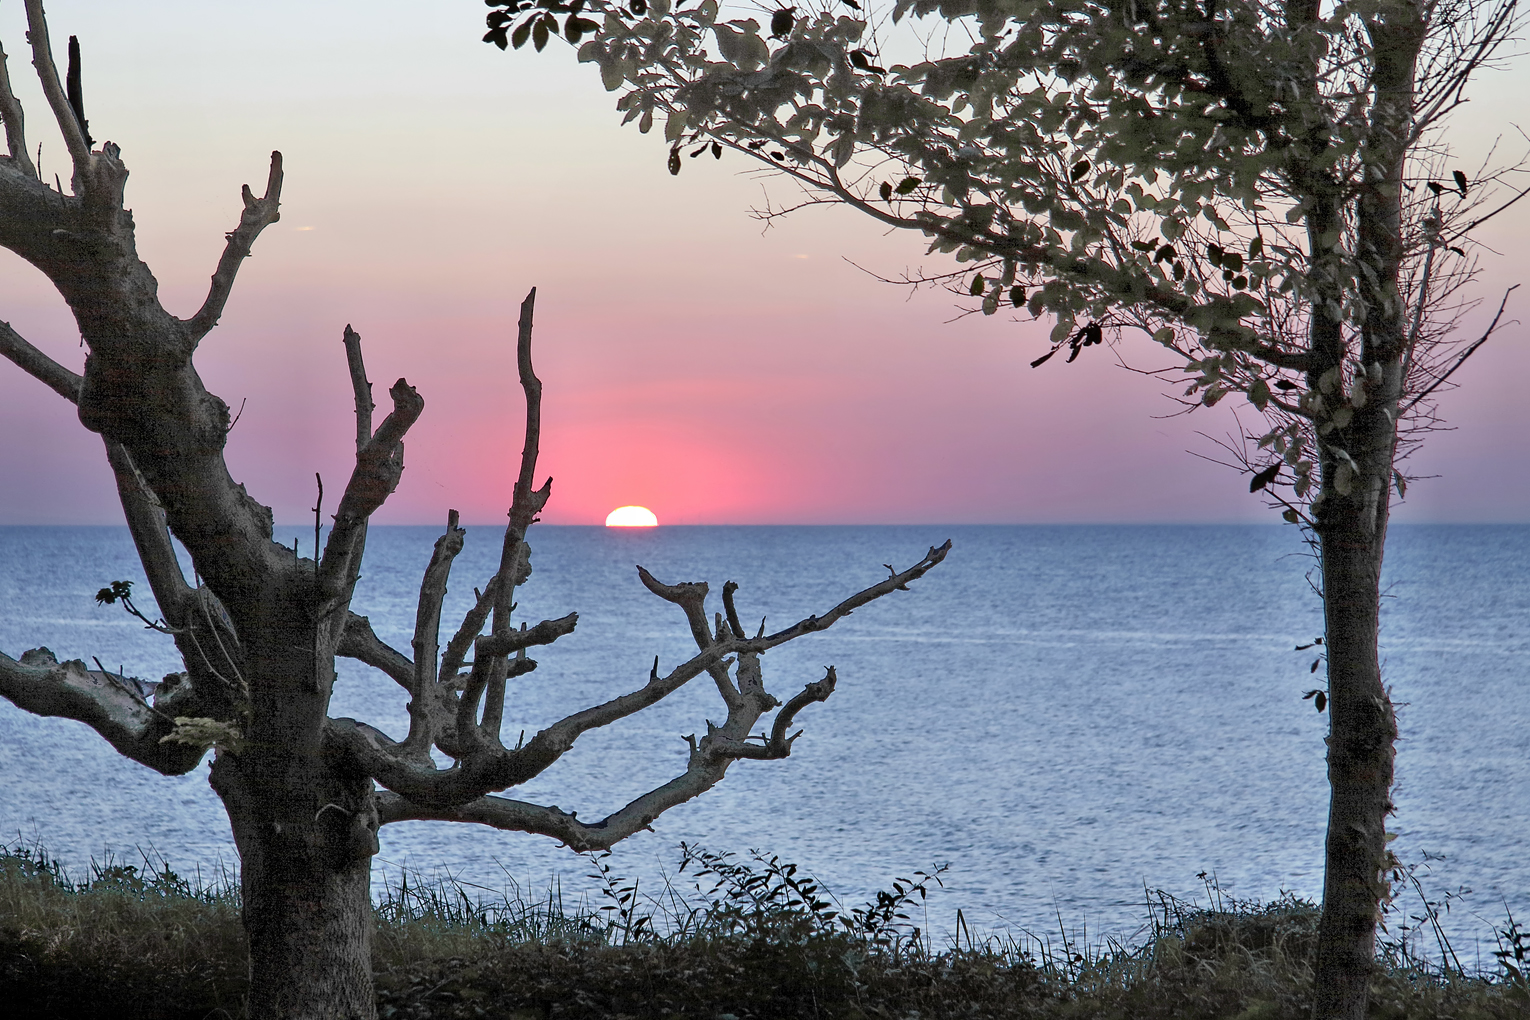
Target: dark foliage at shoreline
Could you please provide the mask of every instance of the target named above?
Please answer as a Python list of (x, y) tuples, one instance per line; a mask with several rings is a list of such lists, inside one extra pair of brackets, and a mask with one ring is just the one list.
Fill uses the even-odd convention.
[[(397, 1020), (584, 1017), (801, 1018), (950, 1018), (1296, 1020), (1309, 1014), (1317, 910), (1312, 904), (1289, 898), (1265, 905), (1219, 900), (1203, 909), (1160, 896), (1140, 944), (1095, 946), (993, 937), (934, 947), (910, 918), (939, 874), (901, 880), (867, 906), (845, 910), (791, 865), (757, 855), (741, 858), (686, 848), (686, 866), (713, 887), (700, 909), (675, 896), (643, 901), (595, 858), (607, 901), (597, 909), (566, 910), (554, 891), (543, 901), (475, 899), (449, 881), (411, 885), (408, 877), (379, 903), (373, 954), (380, 1016)], [(40, 850), (12, 846), (0, 853), (0, 998), (11, 1016), (103, 1020), (240, 1018), (245, 985), (237, 896), (226, 875), (217, 883), (190, 882), (157, 863), (93, 865), (87, 879), (73, 880)], [(1530, 1016), (1530, 990), (1520, 970), (1530, 939), (1510, 921), (1497, 974), (1483, 975), (1430, 964), (1394, 944), (1373, 988), (1371, 1015), (1379, 1020), (1508, 1020)]]

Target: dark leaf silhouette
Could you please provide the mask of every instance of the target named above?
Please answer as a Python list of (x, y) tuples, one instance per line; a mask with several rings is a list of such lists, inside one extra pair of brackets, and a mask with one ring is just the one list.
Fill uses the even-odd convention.
[(878, 74), (886, 74), (886, 69), (872, 63), (868, 51), (858, 49), (850, 52), (850, 61), (856, 68)]
[(1274, 481), (1283, 466), (1282, 462), (1277, 461), (1254, 475), (1250, 483), (1250, 493), (1261, 490)]
[(1459, 191), (1463, 196), (1467, 193), (1468, 185), (1468, 180), (1465, 174), (1458, 169), (1453, 172), (1453, 178)]
[(127, 580), (118, 580), (111, 583), (110, 587), (99, 589), (94, 599), (98, 604), (105, 605), (113, 604), (119, 600), (125, 600), (131, 597), (132, 582)]
[(775, 38), (783, 38), (790, 34), (795, 23), (795, 7), (777, 8), (772, 14), (770, 26), (771, 30), (771, 36)]

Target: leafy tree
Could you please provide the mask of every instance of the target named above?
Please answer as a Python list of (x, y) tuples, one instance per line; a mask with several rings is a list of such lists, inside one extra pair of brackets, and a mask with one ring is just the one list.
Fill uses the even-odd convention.
[(643, 132), (662, 121), (672, 174), (693, 157), (733, 150), (770, 164), (804, 188), (803, 204), (846, 204), (889, 226), (918, 231), (959, 265), (929, 278), (957, 284), (985, 315), (1012, 308), (1056, 320), (1037, 365), (1139, 332), (1165, 353), (1187, 409), (1240, 393), (1266, 420), (1228, 448), (1289, 522), (1306, 527), (1321, 563), (1328, 684), (1314, 700), (1329, 711), (1330, 810), (1314, 1016), (1358, 1020), (1364, 1016), (1378, 914), (1389, 894), (1387, 832), (1396, 724), (1378, 660), (1379, 582), (1392, 493), (1406, 491), (1400, 461), (1435, 421), (1432, 395), (1499, 323), (1469, 347), (1455, 338), (1473, 265), (1468, 231), (1509, 204), (1483, 204), (1505, 172), (1452, 167), (1438, 130), (1475, 74), (1517, 29), (1515, 0), (1356, 0), (1326, 5), (1310, 0), (904, 0), (871, 12), (854, 0), (770, 10), (768, 26), (707, 0), (521, 0), (489, 4), (487, 40), (503, 48), (563, 36), (620, 97), (616, 107)]
[[(945, 558), (949, 543), (825, 611), (772, 634), (746, 635), (735, 607), (735, 583), (723, 586), (724, 615), (708, 619), (706, 583), (663, 584), (639, 567), (643, 585), (683, 611), (699, 651), (666, 673), (658, 665), (637, 689), (554, 722), (524, 743), (506, 747), (499, 735), (508, 682), (537, 668), (527, 651), (573, 633), (577, 614), (516, 627), (514, 593), (531, 573), (527, 532), (550, 497), (550, 480), (535, 487), (542, 389), (530, 362), (534, 290), (521, 306), (517, 355), (527, 412), (525, 442), (499, 566), (444, 649), (440, 645), (441, 610), (450, 571), (466, 537), (453, 510), (423, 573), (411, 656), (384, 644), (351, 605), (370, 518), (401, 480), (404, 436), (424, 410), (424, 399), (401, 378), (388, 392), (393, 408), (377, 425), (358, 334), (348, 327), (343, 335), (356, 412), (356, 460), (322, 555), (311, 559), (273, 541), (272, 515), (231, 478), (222, 455), (230, 425), (227, 405), (205, 389), (192, 363), (198, 343), (217, 324), (242, 260), (262, 230), (278, 219), (283, 164), (274, 152), (264, 195), (243, 188), (243, 211), (220, 260), (204, 305), (187, 319), (163, 308), (151, 270), (137, 257), (132, 216), (122, 205), (126, 168), (112, 142), (93, 148), (86, 130), (74, 41), (66, 87), (59, 82), (40, 0), (27, 2), (34, 65), (72, 161), (72, 194), (41, 181), (28, 155), (22, 115), (0, 57), (0, 108), (9, 154), (0, 160), (0, 243), (45, 273), (72, 309), (88, 352), (83, 375), (74, 374), (0, 322), (0, 354), (77, 406), (81, 422), (100, 436), (159, 616), (138, 607), (130, 582), (113, 582), (97, 595), (102, 603), (119, 603), (173, 640), (185, 666), (144, 695), (145, 683), (39, 649), (0, 658), (0, 694), (28, 712), (81, 720), (129, 758), (164, 774), (185, 774), (214, 749), (211, 783), (226, 807), (240, 858), (243, 918), (251, 959), (250, 1017), (269, 1019), (373, 1017), (369, 867), (382, 825), (415, 818), (467, 822), (551, 836), (576, 849), (605, 849), (718, 783), (734, 760), (787, 758), (796, 714), (835, 690), (833, 668), (782, 705), (764, 685), (760, 656), (787, 641), (828, 628), (856, 608), (906, 586)], [(540, 775), (587, 732), (640, 712), (702, 675), (715, 682), (727, 715), (692, 744), (684, 772), (600, 821), (494, 794)], [(357, 659), (393, 678), (409, 699), (410, 731), (398, 740), (360, 721), (327, 717), (337, 655)], [(189, 553), (197, 575), (188, 583), (174, 552), (172, 534)], [(438, 768), (433, 750), (452, 761)]]

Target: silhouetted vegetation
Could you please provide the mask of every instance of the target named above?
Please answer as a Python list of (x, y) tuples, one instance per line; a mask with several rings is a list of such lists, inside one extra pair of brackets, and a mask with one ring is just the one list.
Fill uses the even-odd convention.
[[(1208, 883), (1209, 904), (1196, 906), (1156, 893), (1139, 939), (1082, 946), (1065, 934), (976, 935), (958, 913), (956, 937), (939, 943), (925, 931), (921, 903), (940, 878), (939, 870), (899, 880), (864, 906), (847, 909), (793, 865), (761, 854), (733, 855), (684, 846), (681, 872), (694, 891), (688, 899), (674, 883), (653, 897), (620, 879), (602, 855), (588, 858), (601, 882), (599, 902), (566, 905), (556, 887), (540, 898), (475, 896), (461, 883), (404, 876), (378, 905), (373, 957), (380, 1016), (402, 1020), (460, 1018), (644, 1017), (767, 1018), (1142, 1018), (1280, 1020), (1309, 1016), (1318, 909), (1291, 896), (1266, 905), (1229, 900)], [(239, 922), (237, 887), (226, 873), (189, 881), (146, 854), (138, 865), (108, 859), (77, 880), (36, 847), (12, 846), (0, 853), (0, 997), (14, 1016), (69, 1018), (195, 1018), (243, 1016), (246, 959)], [(1509, 1020), (1530, 1015), (1530, 990), (1524, 972), (1530, 937), (1510, 918), (1501, 932), (1496, 974), (1468, 972), (1457, 962), (1428, 961), (1407, 941), (1387, 943), (1369, 1007), (1372, 1018)], [(1431, 934), (1427, 909), (1412, 933)]]

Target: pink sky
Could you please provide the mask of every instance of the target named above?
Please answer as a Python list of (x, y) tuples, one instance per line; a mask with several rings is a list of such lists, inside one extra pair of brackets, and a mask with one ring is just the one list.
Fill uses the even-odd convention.
[[(210, 388), (243, 412), (228, 449), (232, 472), (285, 523), (307, 519), (317, 470), (335, 498), (349, 470), (349, 390), (339, 336), (348, 322), (364, 335), (370, 377), (380, 393), (401, 374), (422, 391), (427, 411), (408, 439), (404, 480), (379, 522), (436, 524), (454, 506), (472, 523), (502, 520), (519, 449), (522, 412), (511, 350), (518, 301), (538, 286), (537, 365), (546, 387), (543, 469), (556, 477), (548, 521), (597, 524), (616, 505), (646, 504), (666, 523), (1274, 521), (1240, 475), (1192, 457), (1234, 426), (1224, 409), (1178, 418), (1153, 382), (1114, 367), (1106, 353), (1030, 370), (1047, 326), (956, 315), (950, 294), (905, 291), (874, 281), (846, 259), (886, 275), (943, 264), (913, 235), (887, 235), (848, 210), (811, 210), (763, 232), (748, 208), (793, 192), (737, 158), (689, 160), (678, 179), (667, 175), (663, 141), (623, 127), (596, 75), (554, 42), (546, 53), (505, 55), (480, 43), (482, 6), (475, 3), (51, 2), (54, 39), (81, 36), (91, 131), (122, 145), (141, 249), (172, 312), (193, 311), (238, 209), (238, 185), (263, 183), (269, 150), (285, 152), (283, 219), (262, 236), (218, 328), (204, 341), (197, 363)], [(1443, 407), (1456, 430), (1433, 437), (1414, 470), (1442, 476), (1413, 488), (1399, 520), (1530, 521), (1530, 444), (1522, 413), (1530, 347), (1516, 324), (1465, 367)], [(0, 523), (114, 523), (120, 520), (97, 437), (84, 432), (62, 400), (7, 364), (0, 367)], [(0, 252), (0, 317), (73, 368), (83, 363), (72, 318), (38, 272)], [(63, 170), (62, 145), (44, 131), (47, 110), (28, 80), (20, 3), (0, 4), (0, 29), (47, 174)], [(1530, 207), (1482, 235), (1502, 256), (1487, 256), (1481, 294), (1496, 296), (1526, 261)], [(1479, 151), (1490, 141), (1503, 106), (1484, 101), (1469, 109), (1453, 136), (1462, 150)], [(1525, 60), (1479, 89), (1482, 96), (1530, 94)], [(1152, 356), (1128, 343), (1128, 359)]]

